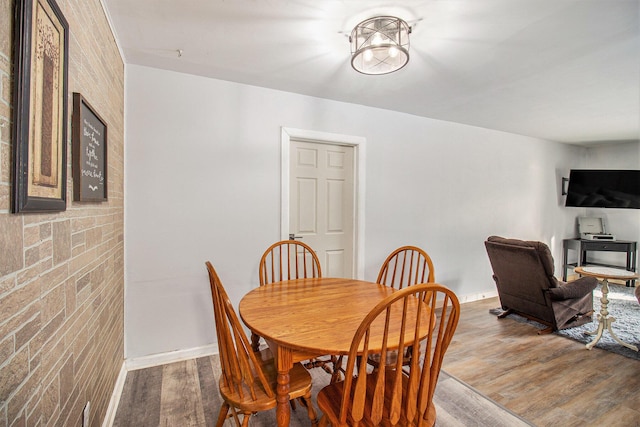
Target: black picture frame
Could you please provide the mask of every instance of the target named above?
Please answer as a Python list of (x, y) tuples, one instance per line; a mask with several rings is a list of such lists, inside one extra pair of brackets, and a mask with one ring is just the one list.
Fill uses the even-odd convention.
[(73, 92), (72, 144), (72, 162), (74, 194), (74, 201), (80, 201), (99, 202), (107, 200), (107, 124), (96, 112), (81, 94)]
[(12, 135), (13, 169), (12, 213), (66, 211), (67, 110), (69, 41), (69, 26), (55, 0), (19, 0), (15, 2), (14, 95), (13, 99), (14, 109)]

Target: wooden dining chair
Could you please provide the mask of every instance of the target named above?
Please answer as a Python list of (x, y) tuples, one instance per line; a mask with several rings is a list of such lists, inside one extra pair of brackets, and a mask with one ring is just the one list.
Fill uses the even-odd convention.
[[(414, 246), (402, 246), (393, 251), (382, 264), (377, 278), (376, 283), (399, 289), (421, 283), (431, 283), (435, 282), (435, 275), (432, 261), (428, 254), (421, 248)], [(368, 359), (368, 363), (376, 368), (379, 366), (380, 354), (371, 354)], [(405, 366), (409, 363), (411, 352), (411, 348), (406, 348), (403, 358)], [(394, 350), (387, 355), (387, 360), (392, 363), (398, 353)]]
[(421, 248), (414, 246), (402, 246), (393, 251), (386, 259), (382, 265), (377, 278), (376, 283), (383, 284), (398, 289), (420, 283), (433, 283), (435, 279), (434, 267), (431, 259), (427, 253)]
[[(433, 283), (415, 285), (398, 291), (383, 300), (363, 319), (352, 340), (346, 363), (346, 376), (344, 381), (332, 383), (322, 389), (317, 396), (318, 409), (323, 413), (319, 426), (433, 426), (436, 418), (436, 410), (432, 400), (445, 353), (453, 336), (459, 320), (460, 308), (456, 295), (446, 287)], [(386, 362), (387, 349), (396, 348), (401, 352), (409, 346), (413, 352), (409, 367), (403, 367), (401, 359), (397, 358), (394, 365)], [(386, 369), (367, 370), (367, 355), (372, 352), (383, 355), (381, 363)], [(417, 311), (408, 309), (417, 306)]]
[[(283, 240), (273, 244), (263, 253), (259, 265), (259, 274), (260, 286), (276, 282), (306, 278), (315, 278), (322, 277), (322, 271), (318, 256), (310, 246), (302, 242), (291, 240)], [(304, 363), (305, 367), (309, 369), (317, 367), (323, 368), (327, 373), (332, 374), (337, 359), (336, 355), (312, 359)], [(260, 336), (253, 333), (251, 335), (252, 347), (256, 352), (259, 347)]]
[[(239, 414), (243, 414), (242, 426), (248, 426), (250, 415), (256, 412), (268, 410), (276, 407), (277, 371), (273, 356), (268, 349), (258, 352), (253, 352), (242, 325), (212, 264), (207, 261), (206, 265), (209, 275), (222, 375), (219, 380), (219, 389), (224, 402), (220, 410), (216, 426), (221, 427), (227, 418), (233, 418), (238, 426), (240, 426)], [(307, 409), (312, 425), (317, 426), (317, 416), (311, 401), (311, 377), (308, 371), (300, 364), (296, 362), (290, 372), (290, 399), (300, 399)]]
[(264, 253), (261, 258), (259, 266), (259, 278), (261, 286), (267, 284), (286, 280), (290, 280), (302, 278), (309, 278), (322, 277), (321, 266), (317, 255), (313, 249), (305, 243), (293, 240), (284, 240), (272, 244)]

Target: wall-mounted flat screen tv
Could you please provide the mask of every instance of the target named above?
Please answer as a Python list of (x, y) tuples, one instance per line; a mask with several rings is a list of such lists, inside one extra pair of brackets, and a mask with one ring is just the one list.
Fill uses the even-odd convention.
[(640, 209), (640, 170), (577, 170), (571, 170), (567, 189), (566, 206), (575, 207), (624, 208)]

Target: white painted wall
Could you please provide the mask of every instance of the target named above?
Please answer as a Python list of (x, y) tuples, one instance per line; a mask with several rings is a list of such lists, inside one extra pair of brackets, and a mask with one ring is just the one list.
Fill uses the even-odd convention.
[[(617, 144), (610, 144), (589, 148), (584, 169), (640, 169), (640, 142), (628, 142)], [(608, 232), (616, 236), (616, 239), (640, 242), (640, 210), (635, 209), (573, 208), (567, 208), (581, 214), (576, 216), (603, 217)], [(588, 255), (590, 260), (612, 263), (618, 265), (625, 265), (625, 253), (593, 252)]]
[(427, 250), (435, 263), (437, 281), (449, 286), (463, 299), (496, 293), (483, 242), (491, 234), (549, 242), (559, 268), (562, 238), (573, 237), (576, 214), (563, 207), (564, 199), (560, 194), (561, 178), (568, 175), (569, 168), (585, 167), (587, 149), (394, 112), (137, 66), (127, 66), (126, 197), (126, 358), (132, 358), (215, 343), (212, 310), (204, 261), (211, 260), (235, 303), (258, 282), (258, 261), (264, 249), (280, 237), (280, 138), (281, 126), (364, 137), (367, 141), (365, 279), (374, 280), (381, 262), (392, 249), (404, 244), (415, 244)]

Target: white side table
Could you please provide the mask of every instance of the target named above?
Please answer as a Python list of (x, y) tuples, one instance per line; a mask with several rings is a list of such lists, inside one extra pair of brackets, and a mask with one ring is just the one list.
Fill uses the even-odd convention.
[(597, 316), (599, 322), (598, 327), (595, 331), (587, 333), (590, 335), (596, 335), (590, 343), (586, 344), (586, 348), (590, 350), (600, 339), (606, 328), (614, 340), (622, 345), (635, 351), (638, 351), (638, 347), (625, 342), (618, 338), (612, 329), (612, 324), (616, 319), (609, 315), (607, 306), (609, 301), (607, 295), (609, 291), (608, 286), (608, 279), (625, 280), (637, 279), (639, 276), (635, 272), (606, 267), (584, 266), (575, 268), (575, 272), (582, 276), (591, 276), (603, 279), (602, 286), (601, 308), (600, 312)]

